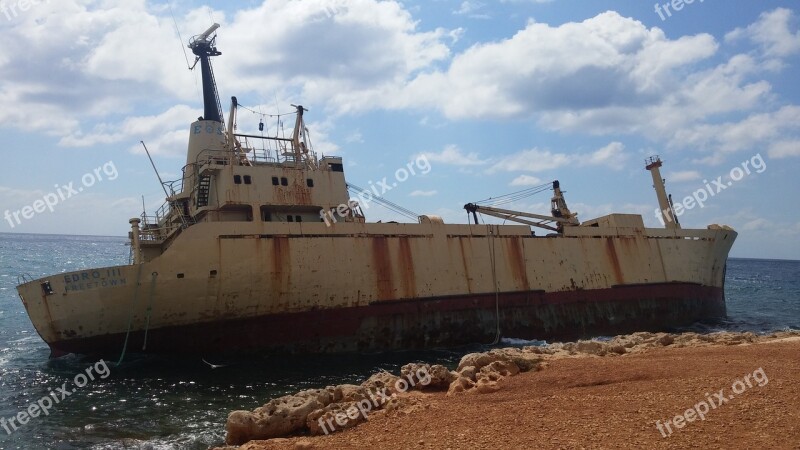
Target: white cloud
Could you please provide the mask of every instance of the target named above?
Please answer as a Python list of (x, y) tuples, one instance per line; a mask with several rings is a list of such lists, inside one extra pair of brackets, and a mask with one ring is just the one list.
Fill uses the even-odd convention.
[(622, 17), (616, 12), (607, 12), (579, 23), (568, 23), (555, 27), (531, 21), (512, 37), (501, 41), (477, 44), (455, 56), (447, 70), (422, 74), (410, 83), (408, 90), (402, 97), (407, 104), (424, 102), (426, 106), (440, 107), (447, 116), (453, 119), (465, 118), (506, 117), (519, 114), (531, 116), (533, 111), (541, 112), (543, 121), (553, 128), (573, 128), (581, 125), (570, 123), (569, 117), (582, 123), (591, 118), (582, 119), (575, 114), (584, 111), (604, 111), (606, 118), (611, 119), (615, 109), (622, 111), (657, 105), (668, 101), (672, 89), (680, 86), (687, 66), (710, 57), (716, 52), (718, 46), (711, 35), (697, 35), (670, 41), (659, 28), (648, 29), (638, 21)]
[(745, 28), (738, 28), (724, 36), (727, 41), (734, 41), (742, 39), (747, 39), (758, 45), (766, 57), (786, 57), (800, 52), (800, 31), (791, 31), (791, 23), (797, 21), (793, 10), (783, 8), (779, 8), (774, 10), (762, 13), (758, 21)]
[(757, 218), (749, 221), (742, 225), (741, 230), (746, 231), (754, 231), (767, 229), (771, 228), (773, 224), (768, 220), (764, 218)]
[(670, 172), (665, 175), (666, 179), (672, 182), (683, 182), (699, 180), (703, 177), (698, 171), (690, 170), (686, 171)]
[(556, 169), (567, 165), (574, 161), (574, 156), (562, 153), (554, 153), (548, 150), (542, 150), (537, 148), (533, 148), (500, 158), (489, 170), (490, 173), (501, 171), (513, 172), (518, 171), (539, 172)]
[[(782, 117), (798, 107), (789, 104), (778, 111), (763, 111), (775, 97), (769, 82), (757, 78), (765, 63), (751, 54), (734, 54), (719, 64), (719, 43), (708, 33), (669, 39), (662, 30), (610, 11), (582, 21), (553, 25), (531, 21), (507, 39), (477, 43), (453, 56), (448, 45), (457, 40), (464, 30), (425, 29), (401, 1), (270, 0), (228, 16), (203, 6), (178, 17), (185, 38), (208, 27), (210, 15), (222, 24), (218, 44), (223, 53), (215, 67), (224, 104), (228, 93), (237, 93), (246, 104), (271, 104), (274, 97), (314, 105), (316, 110), (334, 115), (380, 109), (440, 110), (447, 119), (522, 117), (537, 121), (543, 128), (581, 134), (636, 134), (662, 142), (675, 149), (698, 148), (711, 156), (699, 160), (722, 161), (725, 154), (759, 146), (763, 147), (797, 139), (783, 134), (796, 128)], [(168, 9), (137, 0), (109, 9), (77, 0), (66, 0), (38, 6), (16, 20), (4, 35), (7, 43), (0, 51), (0, 101), (16, 107), (0, 110), (3, 126), (58, 135), (63, 146), (109, 145), (129, 141), (132, 149), (141, 138), (152, 143), (160, 154), (182, 154), (185, 137), (180, 134), (198, 114), (172, 116), (198, 103), (197, 74), (189, 72)], [(778, 9), (763, 14), (755, 24), (728, 34), (726, 42), (744, 39), (759, 46), (774, 60), (798, 53), (799, 37), (792, 10)], [(434, 154), (443, 162), (472, 166), (490, 163), (455, 147)], [(591, 164), (614, 165), (614, 148), (587, 156)], [(535, 167), (562, 167), (561, 154), (537, 150), (545, 160)], [(473, 12), (481, 7), (475, 0), (459, 4)], [(147, 122), (147, 117), (166, 121), (164, 126)], [(762, 123), (765, 118), (779, 120), (778, 126)], [(716, 117), (725, 117), (730, 123), (715, 123)], [(135, 120), (141, 120), (143, 129), (137, 130)], [(339, 147), (327, 142), (328, 152)]]
[(624, 162), (628, 156), (624, 153), (625, 147), (621, 142), (612, 142), (606, 146), (590, 154), (588, 158), (580, 158), (579, 163), (587, 165), (603, 165), (617, 169), (621, 169)]
[(417, 22), (399, 1), (354, 0), (343, 3), (335, 0), (298, 1), (274, 0), (249, 9), (238, 11), (231, 23), (220, 31), (220, 45), (227, 61), (236, 62), (216, 66), (223, 86), (236, 86), (238, 92), (249, 91), (269, 99), (275, 91), (289, 91), (306, 103), (329, 106), (330, 111), (340, 113), (380, 108), (383, 103), (380, 99), (400, 89), (413, 75), (450, 56), (450, 51), (444, 41), (455, 37), (451, 31), (439, 28), (432, 31), (419, 31)]
[(512, 180), (510, 184), (512, 186), (537, 186), (542, 184), (542, 180), (534, 176), (526, 175), (521, 175)]
[(424, 152), (421, 155), (426, 157), (429, 161), (458, 166), (474, 166), (486, 164), (488, 162), (480, 159), (477, 153), (473, 152), (465, 154), (455, 145), (447, 145), (442, 151), (437, 153), (429, 152)]
[(345, 140), (348, 143), (363, 143), (364, 141), (363, 136), (360, 130), (355, 130), (346, 137)]
[(416, 197), (429, 197), (433, 196), (437, 194), (436, 190), (423, 191), (425, 190), (415, 190), (409, 194), (409, 196)]
[(139, 141), (144, 140), (152, 154), (170, 156), (186, 156), (186, 145), (189, 135), (189, 124), (197, 117), (202, 115), (202, 111), (183, 105), (177, 105), (157, 115), (129, 117), (119, 124), (100, 123), (96, 125), (90, 133), (84, 133), (77, 131), (61, 139), (59, 145), (67, 147), (80, 147), (115, 144), (121, 142), (129, 142), (133, 144), (129, 147), (133, 153), (144, 153)]
[(606, 146), (588, 154), (577, 154), (555, 153), (548, 150), (543, 150), (536, 148), (526, 150), (500, 158), (489, 169), (490, 173), (501, 171), (513, 172), (517, 171), (540, 172), (557, 169), (572, 164), (583, 166), (594, 166), (603, 165), (615, 169), (621, 169), (627, 158), (624, 145), (619, 142), (612, 142)]
[(699, 124), (676, 131), (669, 144), (672, 147), (701, 149), (712, 153), (711, 157), (707, 158), (707, 162), (721, 162), (725, 154), (733, 153), (747, 150), (753, 152), (759, 151), (769, 143), (781, 140), (785, 140), (787, 136), (800, 132), (800, 106), (792, 106), (784, 107), (774, 112), (754, 114), (739, 121), (728, 122), (716, 124)]
[(491, 17), (487, 14), (483, 13), (479, 13), (486, 5), (481, 2), (473, 0), (464, 0), (462, 2), (457, 10), (453, 11), (453, 14), (458, 15), (464, 15), (471, 18), (480, 19), (487, 19)]
[(790, 157), (800, 157), (800, 140), (796, 140), (792, 141), (782, 141), (774, 143), (770, 148), (768, 152), (769, 157), (779, 159)]
[[(144, 0), (135, 0), (110, 7), (81, 0), (65, 0), (43, 4), (18, 17), (4, 33), (5, 44), (0, 50), (0, 101), (18, 106), (0, 110), (0, 124), (29, 131), (41, 130), (62, 137), (64, 145), (100, 144), (118, 139), (118, 132), (95, 127), (92, 122), (101, 116), (106, 123), (123, 122), (132, 109), (160, 116), (174, 104), (194, 100), (199, 106), (198, 71), (188, 72), (184, 60), (184, 43), (178, 37), (168, 9), (163, 5), (152, 5)], [(210, 26), (210, 16), (222, 24), (217, 44), (224, 55), (216, 59), (215, 71), (224, 105), (229, 92), (238, 94), (248, 104), (269, 102), (277, 96), (338, 112), (380, 108), (377, 98), (400, 89), (411, 76), (450, 56), (446, 41), (457, 40), (461, 31), (440, 29), (421, 31), (412, 15), (399, 1), (354, 0), (344, 3), (338, 0), (293, 1), (273, 0), (248, 9), (241, 9), (232, 17), (205, 7), (193, 9), (177, 18), (185, 40)], [(184, 126), (191, 122), (196, 116), (184, 118)]]

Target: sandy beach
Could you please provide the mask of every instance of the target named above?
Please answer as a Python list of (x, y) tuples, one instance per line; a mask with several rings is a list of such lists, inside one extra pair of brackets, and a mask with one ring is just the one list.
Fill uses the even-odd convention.
[(800, 336), (780, 337), (741, 343), (732, 342), (693, 346), (662, 345), (620, 355), (555, 358), (545, 362), (542, 369), (499, 379), (497, 391), (483, 394), (474, 391), (453, 395), (442, 392), (410, 392), (404, 395), (404, 407), (381, 414), (372, 414), (367, 422), (346, 430), (328, 435), (284, 438), (250, 442), (238, 448), (249, 450), (378, 448), (389, 449), (543, 448), (547, 449), (574, 448), (757, 448), (800, 449)]

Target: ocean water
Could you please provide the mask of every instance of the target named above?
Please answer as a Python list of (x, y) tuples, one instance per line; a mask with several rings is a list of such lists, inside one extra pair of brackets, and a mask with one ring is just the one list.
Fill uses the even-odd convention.
[[(15, 291), (20, 273), (36, 278), (49, 274), (86, 268), (128, 263), (129, 250), (125, 238), (10, 234), (0, 233), (0, 449), (84, 449), (205, 449), (224, 442), (224, 423), (229, 412), (238, 409), (252, 409), (272, 398), (299, 390), (349, 382), (359, 382), (378, 369), (397, 371), (401, 365), (414, 361), (453, 364), (466, 352), (482, 350), (487, 347), (469, 347), (439, 351), (304, 358), (280, 358), (260, 357), (208, 361), (225, 367), (214, 368), (196, 357), (128, 356), (119, 367), (115, 361), (101, 361), (73, 355), (53, 360), (48, 360), (49, 350), (33, 328)], [(787, 329), (800, 329), (800, 261), (778, 261), (731, 259), (728, 264), (726, 287), (728, 319), (696, 324), (690, 329), (705, 332), (724, 330), (766, 332)], [(60, 401), (44, 415), (34, 418), (9, 434), (2, 426), (2, 420), (15, 416), (52, 392)], [(86, 378), (85, 387), (76, 387), (76, 376), (94, 367), (93, 380)], [(532, 344), (507, 336), (503, 345)], [(60, 387), (75, 391), (61, 401)]]

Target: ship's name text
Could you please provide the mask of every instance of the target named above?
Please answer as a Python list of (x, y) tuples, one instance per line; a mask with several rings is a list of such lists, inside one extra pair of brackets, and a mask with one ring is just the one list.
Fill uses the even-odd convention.
[(128, 284), (126, 278), (122, 277), (121, 269), (108, 269), (104, 270), (95, 270), (82, 272), (68, 275), (64, 275), (64, 280), (68, 291), (79, 291), (102, 287), (121, 286)]

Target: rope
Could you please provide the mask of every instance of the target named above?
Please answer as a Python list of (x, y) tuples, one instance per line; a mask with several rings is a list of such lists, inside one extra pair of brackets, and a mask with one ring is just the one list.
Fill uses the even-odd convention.
[(496, 267), (495, 244), (495, 231), (493, 226), (489, 224), (489, 232), (490, 258), (493, 280), (495, 290), (496, 324), (496, 335), (494, 340), (490, 345), (495, 345), (500, 342), (501, 334), (500, 324), (499, 305), (499, 287), (497, 282)]
[(492, 205), (497, 206), (514, 202), (540, 193), (551, 189), (552, 181), (541, 185), (514, 192), (496, 197), (491, 197), (487, 199), (476, 202), (473, 203), (477, 204), (486, 204), (491, 202)]
[(373, 201), (377, 204), (404, 216), (412, 220), (418, 220), (419, 216), (418, 214), (392, 202), (378, 195), (374, 195), (374, 193), (347, 182), (347, 189), (350, 190), (355, 191), (357, 195), (365, 196), (365, 194), (369, 194), (369, 199), (365, 201)]
[(297, 113), (296, 111), (288, 113), (280, 114), (267, 114), (259, 112), (238, 103), (236, 107), (244, 109), (254, 114), (256, 114), (262, 117), (276, 117), (289, 116)]
[(119, 359), (115, 366), (120, 366), (125, 356), (132, 327), (133, 319), (135, 311), (135, 307), (138, 299), (138, 295), (140, 283), (140, 277), (143, 264), (138, 264), (136, 284), (131, 312), (129, 319), (127, 331), (122, 351)]
[(146, 350), (148, 333), (151, 316), (152, 308), (152, 304), (153, 300), (156, 281), (158, 274), (157, 272), (152, 272), (152, 276), (149, 302), (147, 310), (146, 326), (145, 327), (144, 341), (142, 349), (144, 351)]

